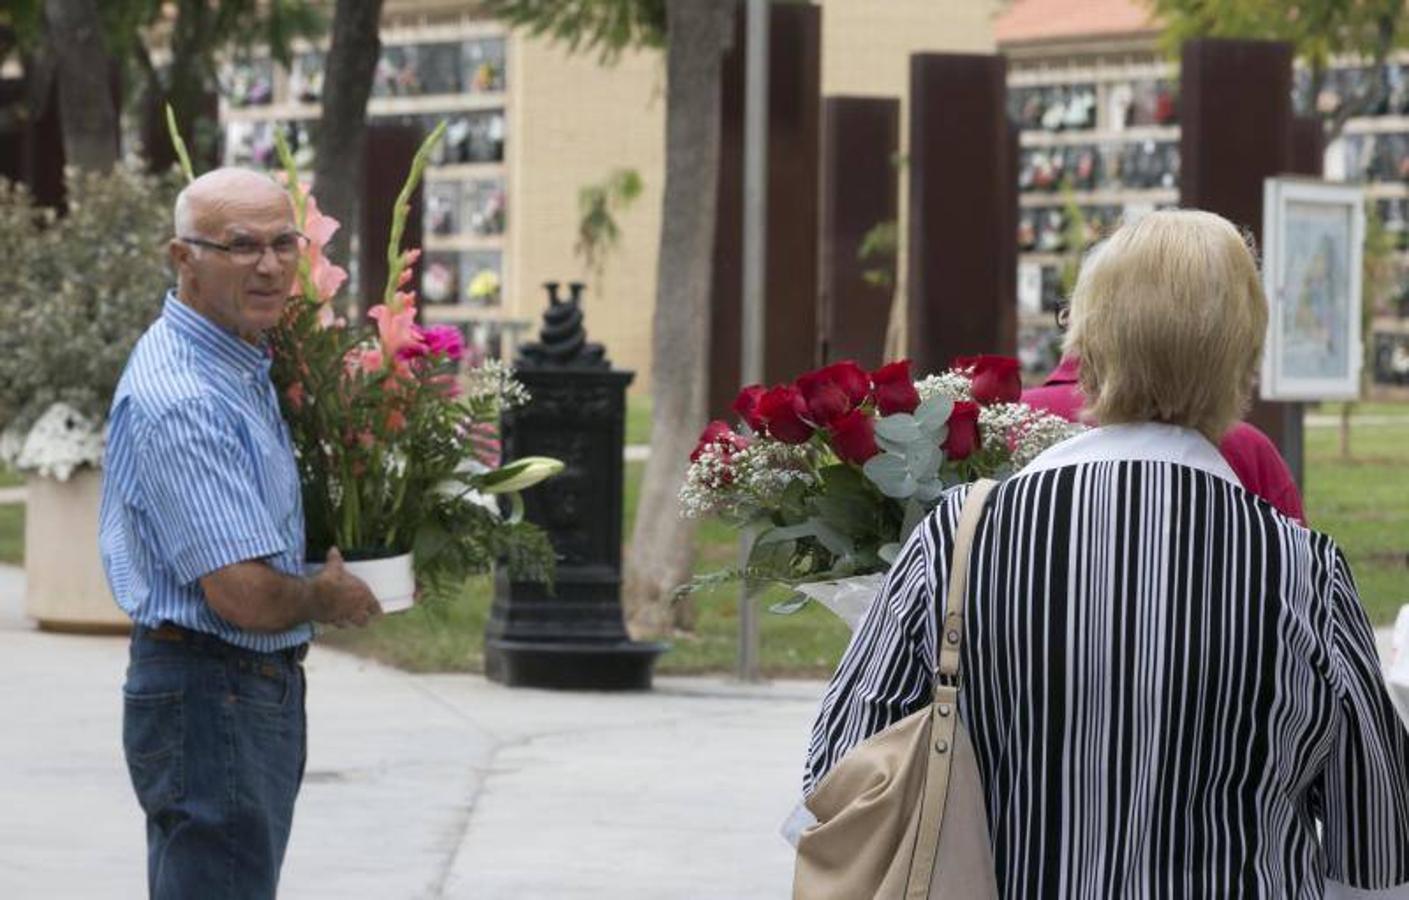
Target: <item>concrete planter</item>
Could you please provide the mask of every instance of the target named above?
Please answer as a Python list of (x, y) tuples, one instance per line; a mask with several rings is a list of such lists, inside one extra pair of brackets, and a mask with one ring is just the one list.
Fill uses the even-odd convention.
[(118, 633), (129, 631), (132, 623), (112, 599), (98, 553), (98, 524), (102, 472), (84, 467), (64, 483), (47, 477), (31, 476), (27, 481), (25, 530), (26, 611), (43, 629), (59, 631)]

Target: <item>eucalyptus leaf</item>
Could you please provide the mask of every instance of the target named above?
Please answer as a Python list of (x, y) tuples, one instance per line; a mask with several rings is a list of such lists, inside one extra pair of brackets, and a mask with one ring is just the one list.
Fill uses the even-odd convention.
[(953, 401), (945, 397), (936, 396), (929, 399), (920, 404), (913, 415), (920, 427), (928, 433), (933, 434), (938, 430), (945, 427), (953, 409)]
[(772, 546), (787, 541), (795, 541), (801, 538), (809, 537), (814, 538), (830, 552), (836, 555), (843, 555), (852, 552), (854, 545), (847, 537), (818, 517), (814, 517), (801, 524), (774, 528), (760, 535), (755, 545), (760, 548)]
[(903, 543), (908, 538), (924, 517), (928, 511), (925, 505), (912, 499), (906, 505), (900, 532), (900, 539)]
[(945, 485), (936, 478), (921, 482), (916, 489), (914, 496), (915, 500), (927, 505), (932, 505), (944, 493)]
[(915, 491), (916, 481), (910, 473), (905, 458), (894, 454), (884, 453), (871, 458), (863, 467), (864, 474), (887, 496), (896, 499), (907, 499)]
[(922, 482), (935, 477), (943, 458), (939, 445), (927, 442), (919, 446), (912, 447), (906, 458), (908, 471), (913, 477)]
[(875, 437), (877, 444), (883, 451), (903, 456), (910, 445), (904, 442), (896, 441), (887, 438), (877, 433)]
[(875, 433), (879, 436), (891, 441), (907, 445), (921, 438), (922, 432), (914, 417), (906, 413), (897, 413), (878, 420), (875, 426)]
[(805, 594), (797, 593), (785, 600), (768, 607), (769, 612), (780, 615), (791, 615), (805, 608), (812, 601)]

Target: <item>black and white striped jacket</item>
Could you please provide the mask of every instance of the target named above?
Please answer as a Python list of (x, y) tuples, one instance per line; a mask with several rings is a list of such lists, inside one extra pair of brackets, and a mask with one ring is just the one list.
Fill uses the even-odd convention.
[[(1192, 431), (1154, 424), (1098, 428), (1052, 449), (995, 489), (975, 539), (966, 608), (961, 709), (983, 774), (999, 886), (1003, 896), (1060, 898), (1409, 897), (1409, 738), (1383, 686), (1374, 640), (1345, 560), (1331, 539), (1288, 520), (1242, 487), (1212, 445)], [(936, 608), (947, 578), (951, 542), (967, 486), (951, 490), (908, 541), (833, 677), (814, 727), (804, 781), (805, 794), (849, 748), (928, 703), (935, 662)]]

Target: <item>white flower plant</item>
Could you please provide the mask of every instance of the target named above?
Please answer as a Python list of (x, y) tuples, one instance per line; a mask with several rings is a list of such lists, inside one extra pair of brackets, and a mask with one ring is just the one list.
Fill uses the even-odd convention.
[(0, 268), (0, 461), (23, 473), (64, 480), (81, 470), (101, 466), (107, 411), (127, 358), (142, 333), (158, 315), (169, 278), (161, 250), (169, 235), (170, 211), (179, 186), (175, 178), (144, 175), (135, 164), (123, 164), (106, 173), (67, 172), (67, 209), (64, 216), (38, 205), (23, 187), (0, 180), (0, 245), (6, 246), (6, 265)]

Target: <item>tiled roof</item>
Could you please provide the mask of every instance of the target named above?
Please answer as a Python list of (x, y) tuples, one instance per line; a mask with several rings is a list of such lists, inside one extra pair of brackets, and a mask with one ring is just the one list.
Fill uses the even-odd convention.
[(995, 36), (998, 44), (1069, 39), (1151, 31), (1155, 28), (1149, 6), (1142, 0), (1012, 0), (1011, 4), (995, 20)]

